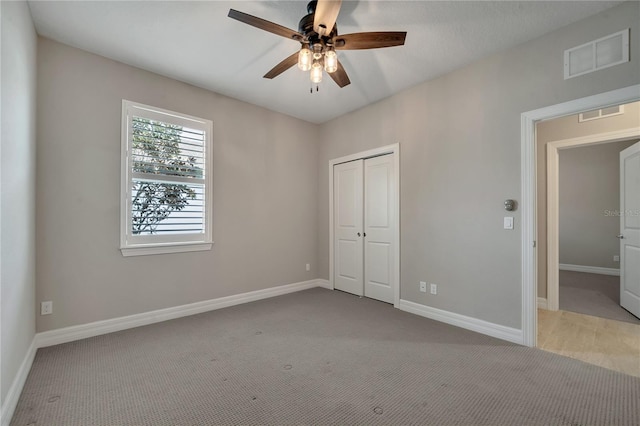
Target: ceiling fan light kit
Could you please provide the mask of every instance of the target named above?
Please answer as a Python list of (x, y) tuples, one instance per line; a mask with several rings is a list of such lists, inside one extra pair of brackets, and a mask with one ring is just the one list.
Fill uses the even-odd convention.
[(286, 58), (263, 76), (271, 80), (296, 64), (301, 71), (310, 72), (310, 81), (315, 84), (322, 82), (323, 70), (342, 88), (350, 84), (349, 77), (338, 59), (336, 50), (370, 49), (403, 45), (406, 37), (406, 32), (373, 32), (355, 33), (338, 36), (336, 21), (341, 5), (341, 0), (315, 0), (308, 3), (307, 8), (308, 13), (299, 21), (298, 32), (274, 23), (233, 9), (229, 10), (228, 16), (239, 21), (271, 33), (300, 42), (301, 46), (299, 51)]
[(310, 78), (311, 82), (315, 84), (319, 84), (322, 80), (322, 67), (321, 60), (315, 58), (311, 68)]
[(327, 73), (332, 73), (338, 70), (337, 63), (337, 55), (333, 47), (328, 47), (324, 54), (324, 68)]
[(298, 54), (298, 68), (302, 71), (308, 71), (311, 69), (312, 59), (312, 52), (309, 48), (309, 43), (304, 43), (301, 48)]

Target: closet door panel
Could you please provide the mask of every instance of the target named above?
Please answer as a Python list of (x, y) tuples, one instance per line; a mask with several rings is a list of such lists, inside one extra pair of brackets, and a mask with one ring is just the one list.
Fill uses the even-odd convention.
[(393, 304), (394, 299), (393, 280), (395, 268), (393, 252), (394, 230), (394, 214), (395, 198), (393, 176), (394, 178), (394, 168), (393, 154), (366, 159), (364, 163), (364, 279), (364, 292), (365, 296)]
[(364, 273), (364, 250), (362, 241), (364, 196), (363, 191), (363, 159), (334, 166), (334, 277), (334, 288), (340, 290), (362, 296), (364, 291), (363, 287)]

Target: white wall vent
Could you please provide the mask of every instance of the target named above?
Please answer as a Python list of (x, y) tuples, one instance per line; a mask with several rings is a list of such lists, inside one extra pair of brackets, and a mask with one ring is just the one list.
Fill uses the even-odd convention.
[(564, 79), (575, 77), (629, 61), (629, 29), (624, 30), (604, 37), (564, 51)]
[(619, 115), (624, 113), (624, 105), (620, 105), (584, 112), (579, 114), (579, 122), (591, 121), (592, 120)]

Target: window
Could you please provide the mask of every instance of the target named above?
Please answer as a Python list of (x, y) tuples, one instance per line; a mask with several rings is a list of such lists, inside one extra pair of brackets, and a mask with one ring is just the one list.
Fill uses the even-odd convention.
[(125, 256), (207, 250), (212, 246), (211, 218), (212, 198), (211, 166), (212, 126), (211, 121), (123, 100), (122, 111), (122, 184), (121, 221), (121, 252)]

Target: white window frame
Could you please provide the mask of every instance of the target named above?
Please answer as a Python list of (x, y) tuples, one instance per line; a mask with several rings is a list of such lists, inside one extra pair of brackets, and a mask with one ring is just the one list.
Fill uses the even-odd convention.
[[(120, 249), (123, 256), (133, 256), (198, 251), (210, 250), (213, 244), (212, 233), (212, 174), (212, 143), (213, 125), (212, 121), (122, 99), (121, 169), (121, 206)], [(204, 178), (204, 232), (195, 234), (133, 236), (131, 232), (131, 191), (133, 175), (130, 156), (131, 134), (131, 118), (135, 116), (196, 129), (204, 131), (204, 159), (205, 163)]]

